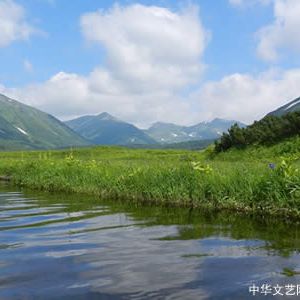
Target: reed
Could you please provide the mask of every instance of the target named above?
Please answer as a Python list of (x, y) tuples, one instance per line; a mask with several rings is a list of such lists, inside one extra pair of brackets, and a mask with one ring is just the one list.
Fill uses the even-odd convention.
[(96, 195), (104, 198), (117, 199), (136, 202), (149, 202), (160, 204), (239, 210), (267, 214), (277, 214), (289, 216), (300, 216), (300, 178), (298, 168), (300, 154), (299, 139), (293, 139), (271, 147), (252, 147), (245, 150), (234, 150), (215, 155), (213, 149), (209, 148), (199, 152), (179, 150), (150, 150), (130, 149), (118, 147), (99, 147), (83, 149), (73, 149), (57, 151), (6, 152), (0, 153), (0, 175), (11, 178), (16, 185), (52, 192), (58, 191)]

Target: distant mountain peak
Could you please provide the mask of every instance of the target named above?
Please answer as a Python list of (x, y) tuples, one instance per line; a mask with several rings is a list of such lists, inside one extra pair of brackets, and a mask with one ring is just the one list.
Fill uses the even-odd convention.
[(159, 121), (154, 123), (150, 126), (149, 130), (150, 128), (154, 128), (167, 127), (172, 126), (180, 126), (173, 123), (163, 122), (159, 122)]
[(213, 123), (220, 122), (224, 123), (231, 122), (239, 122), (231, 119), (226, 119), (217, 117), (215, 118), (209, 122), (206, 123)]
[(119, 120), (110, 114), (106, 112), (101, 112), (103, 113), (98, 114), (97, 117), (102, 120), (115, 121)]
[(241, 127), (246, 125), (233, 120), (227, 120), (219, 118), (215, 118), (215, 119), (209, 122), (202, 122), (195, 125), (189, 126), (183, 126), (170, 123), (158, 122), (154, 123), (150, 128), (145, 131), (148, 135), (157, 141), (161, 143), (172, 143), (183, 142), (199, 140), (206, 140), (217, 139), (222, 133), (227, 131), (234, 123), (238, 123)]
[(156, 142), (150, 137), (146, 134), (140, 129), (129, 123), (127, 123), (114, 117), (106, 112), (100, 113), (102, 114), (91, 116), (85, 116), (68, 121), (66, 123), (69, 127), (82, 136), (94, 144), (103, 145), (119, 145), (142, 144), (155, 144)]

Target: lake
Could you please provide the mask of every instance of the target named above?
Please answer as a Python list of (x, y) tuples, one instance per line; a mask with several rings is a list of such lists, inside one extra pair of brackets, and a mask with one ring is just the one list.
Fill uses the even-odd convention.
[(235, 213), (202, 212), (197, 210), (174, 208), (163, 208), (124, 204), (120, 202), (104, 201), (90, 197), (74, 195), (50, 194), (19, 190), (2, 184), (0, 188), (0, 299), (172, 299), (254, 299), (295, 298), (291, 296), (300, 293), (300, 255), (300, 226), (295, 223), (268, 218), (246, 216)]

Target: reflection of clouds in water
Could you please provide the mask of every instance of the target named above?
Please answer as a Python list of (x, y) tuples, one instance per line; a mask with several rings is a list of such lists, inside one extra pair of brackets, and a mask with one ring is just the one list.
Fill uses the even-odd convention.
[[(60, 217), (56, 219), (51, 215), (40, 216), (40, 222), (54, 221), (56, 223), (45, 224), (39, 227), (33, 227), (29, 230), (25, 228), (26, 232), (26, 236), (24, 236), (24, 247), (41, 247), (43, 248), (64, 245), (68, 244), (69, 246), (74, 245), (82, 244), (82, 247), (86, 247), (90, 240), (87, 241), (85, 231), (92, 229), (99, 230), (116, 225), (134, 225), (133, 221), (131, 221), (124, 215), (108, 215), (84, 219), (82, 218), (75, 221), (69, 221), (70, 214), (73, 217), (75, 213), (61, 213), (53, 215)], [(25, 222), (24, 226), (31, 225), (26, 219), (22, 221)], [(77, 213), (75, 214), (82, 217), (86, 214), (83, 213)], [(95, 240), (95, 243), (99, 243), (99, 240)], [(31, 223), (34, 219), (30, 219)]]
[[(176, 242), (162, 242), (153, 239), (163, 236), (161, 234), (177, 234), (177, 226), (164, 227), (160, 226), (139, 228), (134, 227), (122, 229), (122, 232), (111, 230), (99, 233), (96, 235), (91, 234), (86, 236), (91, 244), (98, 240), (105, 241), (105, 248), (79, 257), (75, 258), (76, 263), (88, 263), (91, 269), (80, 274), (80, 281), (89, 282), (91, 291), (104, 293), (113, 292), (132, 293), (141, 292), (145, 294), (155, 292), (173, 290), (179, 290), (185, 285), (197, 279), (201, 270), (201, 260), (195, 261), (182, 258), (181, 256), (187, 252), (187, 246), (190, 251), (197, 249), (191, 242), (178, 241)], [(197, 290), (189, 291), (191, 300), (195, 296), (203, 298), (203, 293), (198, 286)]]
[[(7, 281), (20, 296), (24, 290), (42, 298), (49, 295), (49, 290), (55, 291), (59, 298), (76, 300), (89, 297), (115, 299), (149, 299), (222, 299), (234, 295), (231, 299), (240, 299), (247, 295), (247, 286), (253, 281), (258, 282), (262, 281), (280, 283), (285, 281), (292, 284), (296, 279), (286, 278), (280, 274), (284, 266), (298, 269), (299, 258), (296, 254), (288, 258), (280, 257), (276, 251), (270, 254), (270, 249), (264, 247), (268, 243), (263, 240), (249, 238), (247, 234), (241, 233), (242, 239), (234, 239), (235, 229), (242, 226), (238, 223), (216, 224), (212, 221), (199, 219), (195, 225), (152, 225), (156, 222), (156, 214), (147, 213), (145, 218), (141, 211), (137, 211), (138, 218), (133, 214), (118, 213), (107, 206), (89, 206), (86, 210), (80, 206), (76, 207), (76, 212), (66, 205), (54, 203), (35, 203), (34, 208), (26, 206), (27, 202), (23, 198), (22, 203), (24, 209), (10, 211), (6, 209), (5, 214), (11, 217), (9, 221), (1, 216), (0, 228), (11, 221), (24, 222), (24, 227), (1, 231), (1, 243), (5, 246), (0, 252), (2, 256), (0, 262), (1, 273), (0, 280)], [(160, 210), (161, 224), (182, 224), (185, 219), (166, 220), (169, 216)], [(20, 199), (13, 194), (4, 206), (15, 207)], [(261, 236), (257, 231), (249, 235), (257, 239)], [(39, 214), (38, 218), (34, 216), (26, 216), (26, 212)], [(35, 221), (40, 221), (38, 226), (30, 227)], [(28, 203), (33, 204), (37, 200), (28, 199)], [(19, 247), (12, 248), (13, 243), (19, 243)], [(0, 298), (4, 294), (0, 288)], [(149, 221), (154, 221), (150, 227)], [(230, 225), (237, 225), (233, 229)], [(139, 208), (144, 211), (148, 208)], [(202, 254), (212, 255), (206, 257)]]
[(66, 287), (69, 289), (75, 289), (88, 287), (91, 285), (88, 283), (83, 283), (81, 284), (74, 284), (70, 286)]
[[(105, 248), (76, 258), (76, 262), (89, 264), (90, 269), (80, 273), (80, 280), (90, 284), (90, 290), (94, 292), (136, 294), (147, 295), (154, 293), (161, 295), (165, 293), (166, 299), (192, 299), (207, 299), (209, 291), (216, 290), (217, 285), (223, 288), (227, 285), (232, 285), (228, 290), (232, 293), (239, 289), (241, 294), (246, 293), (248, 285), (254, 280), (267, 280), (277, 275), (271, 270), (277, 267), (279, 271), (284, 263), (284, 258), (272, 257), (266, 257), (266, 251), (262, 248), (265, 242), (257, 240), (233, 240), (229, 238), (213, 237), (200, 240), (184, 240), (166, 241), (154, 240), (166, 236), (177, 236), (178, 226), (156, 226), (140, 228), (134, 227), (119, 230), (112, 230), (85, 236), (91, 243), (97, 240), (105, 241)], [(184, 258), (183, 254), (200, 254), (208, 253), (213, 255), (212, 257)], [(260, 274), (256, 279), (252, 274)], [(194, 285), (191, 290), (190, 285)]]
[(57, 258), (68, 257), (73, 257), (81, 255), (88, 253), (88, 249), (85, 250), (83, 249), (79, 250), (74, 250), (56, 251), (57, 252), (53, 251), (48, 252), (44, 255), (47, 257)]
[[(176, 241), (164, 241), (154, 240), (166, 236), (176, 236), (178, 232), (178, 226), (135, 227), (133, 221), (129, 219), (123, 214), (102, 216), (86, 220), (84, 225), (87, 231), (92, 228), (99, 229), (98, 231), (71, 235), (71, 241), (85, 245), (93, 245), (86, 253), (81, 251), (63, 251), (59, 253), (60, 257), (73, 256), (74, 262), (79, 265), (88, 264), (84, 271), (79, 273), (78, 283), (74, 283), (74, 289), (79, 283), (78, 290), (83, 283), (91, 291), (100, 293), (141, 293), (145, 295), (152, 292), (170, 294), (179, 299), (179, 290), (184, 289), (185, 299), (192, 299), (196, 297), (200, 299), (205, 298), (204, 293), (200, 288), (201, 278), (205, 277), (205, 269), (202, 265), (206, 258), (194, 259), (181, 258), (182, 254), (197, 253), (210, 253), (217, 257), (227, 257), (240, 258), (249, 256), (255, 249), (263, 243), (258, 241), (234, 240), (227, 238), (209, 238), (200, 240)], [(101, 231), (101, 227), (120, 226), (133, 224), (133, 227), (118, 228)], [(198, 287), (194, 289), (186, 288), (192, 282), (198, 282)], [(260, 250), (260, 256), (264, 252)]]

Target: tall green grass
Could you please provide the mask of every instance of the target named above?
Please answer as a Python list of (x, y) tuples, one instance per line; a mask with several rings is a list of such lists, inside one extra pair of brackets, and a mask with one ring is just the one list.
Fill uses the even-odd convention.
[[(198, 152), (178, 150), (144, 150), (113, 147), (100, 147), (84, 149), (58, 151), (30, 152), (18, 152), (0, 153), (0, 175), (12, 176), (14, 184), (52, 192), (59, 191), (97, 195), (107, 198), (121, 199), (133, 201), (199, 207), (222, 208), (255, 212), (300, 216), (300, 178), (297, 166), (300, 155), (300, 144), (299, 139), (293, 139), (269, 148), (263, 147), (254, 147), (244, 150), (233, 150), (216, 156), (211, 148)], [(276, 168), (270, 168), (268, 163), (274, 163)]]

